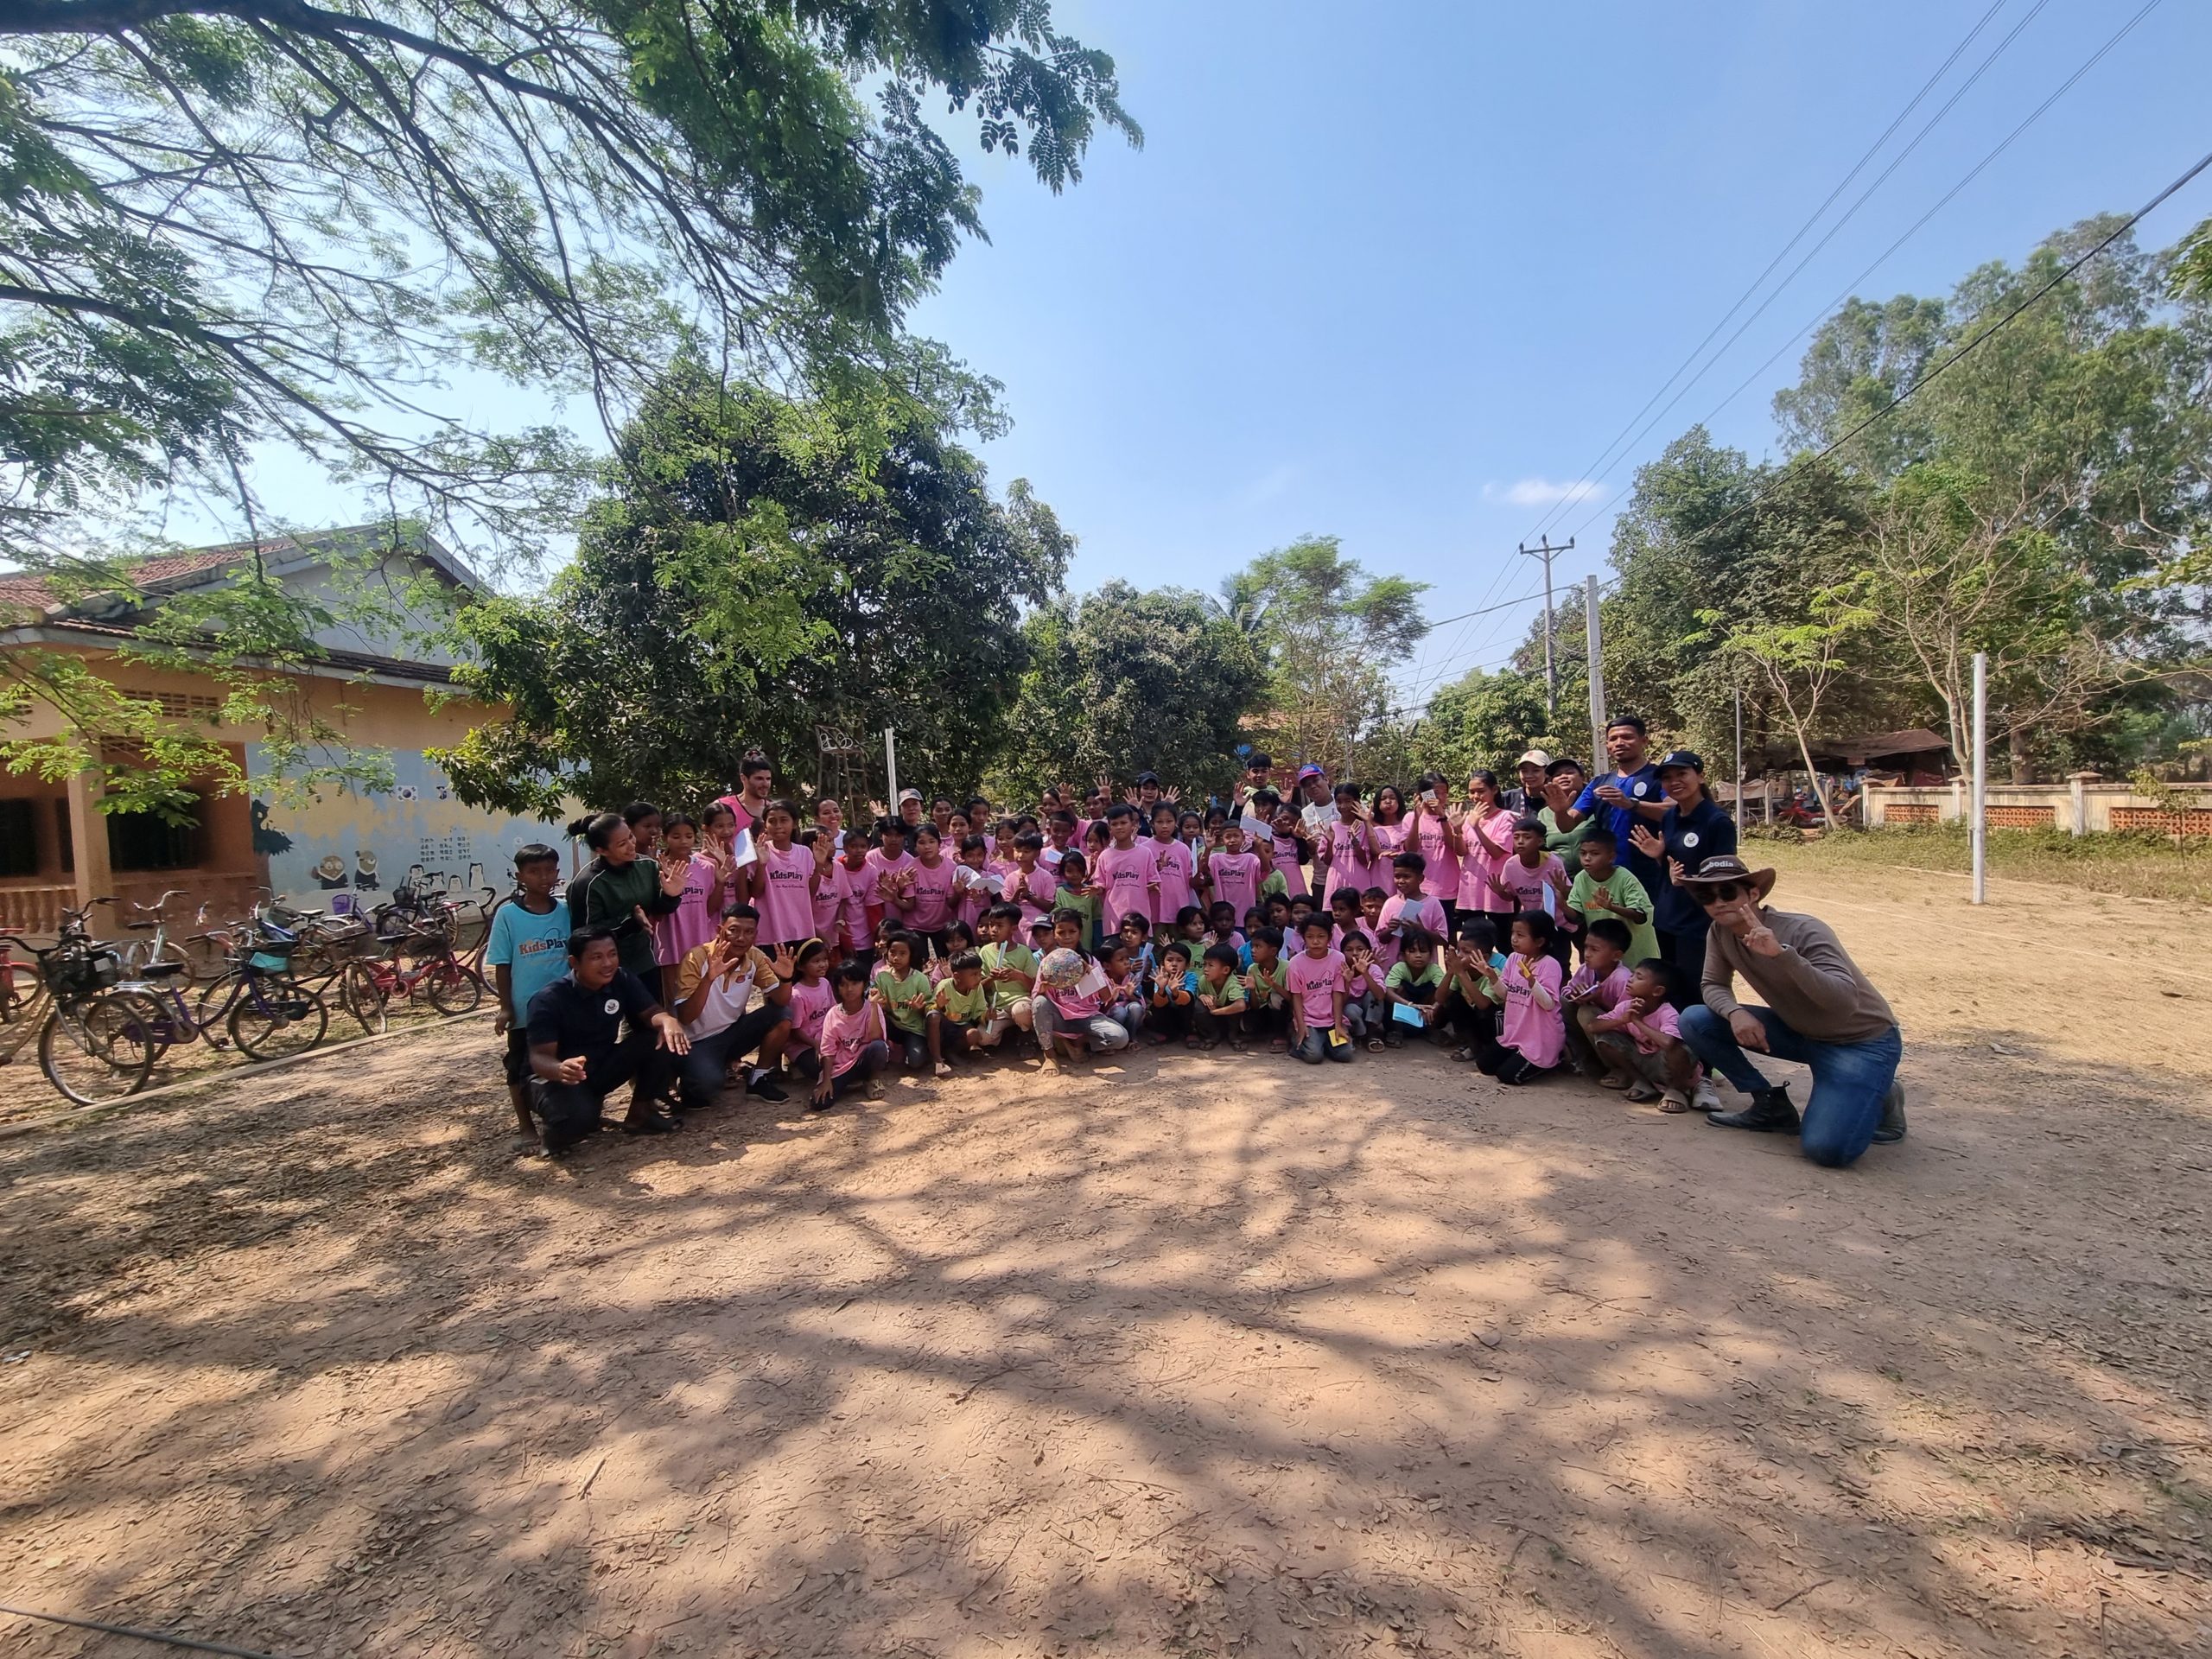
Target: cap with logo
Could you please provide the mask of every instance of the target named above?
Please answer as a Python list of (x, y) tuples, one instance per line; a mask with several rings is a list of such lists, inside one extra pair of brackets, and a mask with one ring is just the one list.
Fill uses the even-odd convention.
[(1695, 753), (1686, 749), (1676, 749), (1667, 753), (1656, 764), (1656, 770), (1662, 773), (1671, 769), (1688, 769), (1701, 773), (1706, 770), (1701, 757)]
[(1533, 748), (1522, 754), (1517, 764), (1521, 766), (1534, 766), (1542, 769), (1551, 766), (1551, 757), (1544, 751), (1539, 748)]

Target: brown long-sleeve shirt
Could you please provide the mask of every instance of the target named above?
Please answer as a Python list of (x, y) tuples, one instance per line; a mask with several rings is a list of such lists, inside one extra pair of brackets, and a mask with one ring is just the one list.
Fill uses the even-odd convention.
[(1732, 988), (1738, 972), (1769, 1007), (1800, 1036), (1815, 1041), (1847, 1043), (1867, 1040), (1897, 1025), (1891, 1007), (1846, 952), (1831, 928), (1814, 917), (1765, 908), (1761, 914), (1783, 948), (1772, 957), (1755, 954), (1732, 931), (1717, 925), (1709, 929), (1702, 982), (1702, 997), (1708, 1008), (1725, 1018), (1740, 1007)]

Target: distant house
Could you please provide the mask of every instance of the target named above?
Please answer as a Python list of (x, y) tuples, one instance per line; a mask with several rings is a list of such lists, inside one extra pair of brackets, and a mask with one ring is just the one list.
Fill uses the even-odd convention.
[[(478, 577), (429, 537), (394, 537), (388, 526), (361, 526), (260, 542), (264, 566), (290, 594), (326, 601), (340, 617), (363, 616), (347, 600), (368, 588), (378, 596), (372, 620), (339, 620), (316, 636), (327, 656), (288, 674), (303, 701), (361, 747), (390, 751), (396, 768), (395, 787), (371, 796), (329, 791), (305, 808), (286, 809), (271, 799), (269, 762), (251, 729), (224, 727), (218, 719), (225, 688), (215, 677), (149, 667), (117, 655), (138, 625), (175, 595), (223, 582), (255, 550), (244, 543), (150, 559), (130, 569), (136, 592), (62, 605), (35, 576), (0, 576), (0, 642), (80, 655), (126, 694), (155, 701), (172, 720), (202, 722), (246, 774), (244, 792), (203, 794), (192, 827), (174, 826), (148, 813), (102, 814), (96, 775), (84, 774), (65, 785), (0, 772), (0, 927), (50, 933), (62, 908), (104, 893), (145, 902), (177, 887), (226, 920), (244, 912), (263, 887), (311, 906), (374, 902), (410, 878), (458, 888), (503, 885), (515, 846), (548, 837), (551, 826), (464, 807), (423, 751), (451, 745), (496, 712), (461, 697), (433, 709), (425, 690), (450, 685), (454, 658), (421, 645), (440, 608), (481, 590)], [(38, 734), (29, 721), (8, 735)]]

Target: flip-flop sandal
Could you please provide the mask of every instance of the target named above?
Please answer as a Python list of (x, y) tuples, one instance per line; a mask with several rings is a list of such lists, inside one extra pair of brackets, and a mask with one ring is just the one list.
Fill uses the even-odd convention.
[(1613, 1090), (1625, 1090), (1630, 1087), (1628, 1079), (1611, 1074), (1599, 1077), (1599, 1082), (1600, 1087)]
[(1194, 1035), (1185, 1038), (1185, 1046), (1188, 1049), (1196, 1050), (1205, 1047), (1210, 1047), (1213, 1045), (1205, 1043)]
[(1475, 1052), (1471, 1047), (1462, 1047), (1453, 1052), (1450, 1057), (1452, 1061), (1471, 1063), (1476, 1059)]
[(1674, 1096), (1662, 1096), (1659, 1109), (1663, 1113), (1674, 1115), (1688, 1113), (1692, 1109), (1688, 1100)]
[(1370, 1052), (1382, 1052), (1386, 1046), (1380, 1037), (1368, 1039), (1366, 1046)]
[(1280, 1053), (1287, 1052), (1287, 1039), (1276, 1038), (1270, 1040), (1269, 1046), (1269, 1052)]

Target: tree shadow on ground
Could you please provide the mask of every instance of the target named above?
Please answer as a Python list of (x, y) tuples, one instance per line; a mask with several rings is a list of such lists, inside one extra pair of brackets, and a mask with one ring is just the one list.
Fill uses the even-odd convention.
[[(236, 1102), (140, 1114), (0, 1145), (0, 1330), (31, 1357), (0, 1373), (7, 1600), (177, 1629), (272, 1652), (1344, 1652), (1370, 1643), (1536, 1654), (2182, 1652), (2211, 1617), (2202, 1355), (2209, 1350), (2202, 1209), (2171, 1172), (2212, 1163), (2212, 1127), (2166, 1078), (2040, 1062), (2021, 1033), (1907, 1059), (1923, 1102), (1913, 1138), (1843, 1173), (1813, 1168), (1786, 1142), (1662, 1117), (1563, 1081), (1515, 1092), (1426, 1053), (1314, 1071), (1277, 1059), (1137, 1053), (1101, 1075), (1048, 1081), (1020, 1066), (823, 1116), (743, 1101), (671, 1142), (600, 1141), (565, 1169), (501, 1154), (493, 1046), (473, 1033), (346, 1076), (272, 1077)], [(40, 1630), (22, 1651), (94, 1652), (100, 1637)]]

